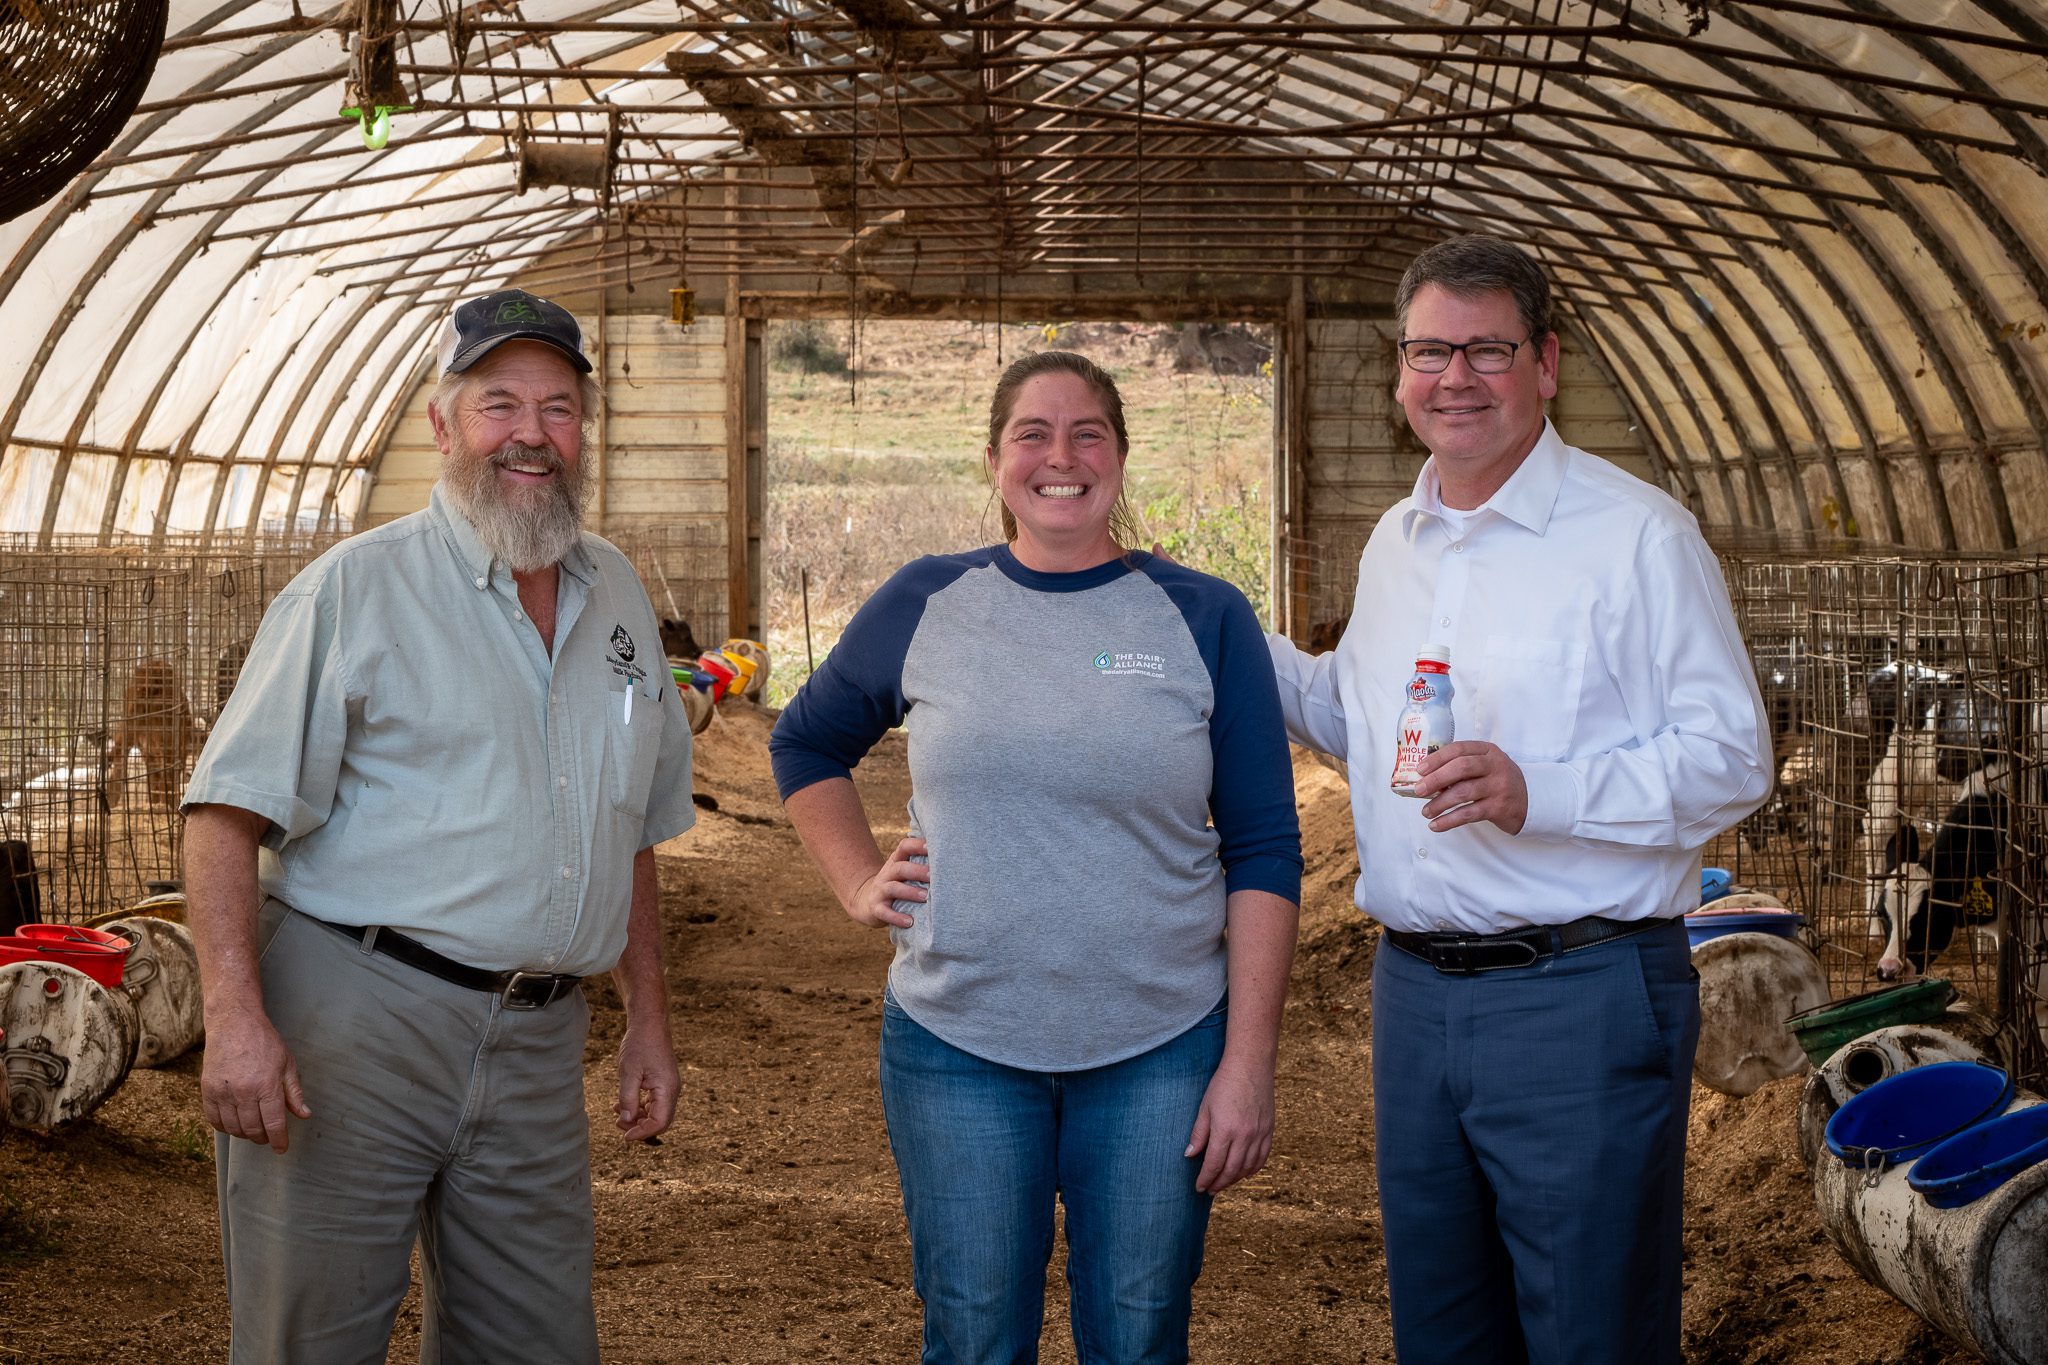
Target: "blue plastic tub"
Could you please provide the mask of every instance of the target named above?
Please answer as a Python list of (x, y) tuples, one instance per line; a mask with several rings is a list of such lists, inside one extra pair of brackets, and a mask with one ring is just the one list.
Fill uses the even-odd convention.
[(1703, 943), (1725, 934), (1741, 932), (1760, 932), (1793, 939), (1805, 921), (1804, 915), (1793, 911), (1760, 909), (1752, 912), (1686, 915), (1685, 922), (1690, 950), (1697, 950)]
[(1825, 1128), (1825, 1144), (1836, 1157), (1858, 1168), (1877, 1168), (1918, 1158), (1939, 1143), (2002, 1113), (2015, 1095), (2011, 1077), (2001, 1068), (1974, 1061), (1952, 1061), (1923, 1065), (1896, 1073), (1854, 1096), (1835, 1113)]
[(1732, 874), (1726, 869), (1714, 867), (1703, 867), (1701, 874), (1701, 904), (1706, 904), (1729, 894), (1732, 884)]
[(1972, 1127), (1930, 1149), (1908, 1174), (1909, 1185), (1934, 1207), (1955, 1209), (1986, 1195), (2022, 1171), (2048, 1160), (2048, 1104), (2009, 1112)]

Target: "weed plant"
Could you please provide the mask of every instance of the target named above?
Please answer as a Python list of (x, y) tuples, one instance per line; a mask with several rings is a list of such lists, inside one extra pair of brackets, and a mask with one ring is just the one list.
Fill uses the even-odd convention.
[(212, 1129), (204, 1122), (194, 1119), (183, 1119), (174, 1124), (168, 1139), (168, 1145), (173, 1154), (196, 1162), (211, 1163), (215, 1160), (216, 1146)]

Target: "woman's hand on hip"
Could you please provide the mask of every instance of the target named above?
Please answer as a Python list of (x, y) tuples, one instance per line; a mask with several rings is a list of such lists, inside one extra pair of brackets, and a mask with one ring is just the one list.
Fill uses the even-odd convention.
[(1261, 1170), (1270, 1153), (1274, 1119), (1274, 1074), (1271, 1066), (1237, 1064), (1227, 1054), (1211, 1079), (1200, 1106), (1185, 1155), (1204, 1158), (1195, 1183), (1198, 1190), (1212, 1195)]
[(880, 869), (857, 888), (846, 908), (848, 915), (857, 922), (870, 927), (908, 928), (915, 922), (912, 916), (897, 909), (895, 903), (899, 901), (924, 902), (928, 900), (928, 868), (912, 859), (928, 856), (926, 841), (914, 838), (902, 839)]

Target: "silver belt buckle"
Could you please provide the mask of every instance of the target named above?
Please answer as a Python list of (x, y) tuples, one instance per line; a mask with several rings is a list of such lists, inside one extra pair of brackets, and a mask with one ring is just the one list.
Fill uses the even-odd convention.
[[(1534, 964), (1544, 955), (1533, 945), (1519, 939), (1503, 938), (1490, 941), (1484, 936), (1467, 935), (1455, 938), (1448, 942), (1430, 944), (1429, 958), (1432, 964), (1440, 973), (1471, 976), (1490, 971), (1514, 969)], [(1520, 962), (1482, 962), (1477, 959), (1497, 949), (1507, 947), (1519, 948), (1527, 956)]]
[(505, 1009), (524, 1011), (538, 1010), (552, 1003), (556, 993), (556, 980), (552, 974), (517, 971), (512, 974), (501, 993), (501, 1001)]

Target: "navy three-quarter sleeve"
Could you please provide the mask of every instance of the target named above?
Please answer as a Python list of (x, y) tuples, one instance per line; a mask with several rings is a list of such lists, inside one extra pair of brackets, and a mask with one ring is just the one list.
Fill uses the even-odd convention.
[(847, 776), (885, 732), (902, 722), (909, 707), (901, 689), (904, 660), (930, 597), (971, 567), (971, 556), (924, 557), (897, 571), (858, 610), (823, 665), (813, 674), (779, 718), (768, 742), (772, 767), (781, 799), (821, 780)]
[(1208, 730), (1214, 762), (1210, 806), (1228, 891), (1260, 890), (1298, 903), (1303, 863), (1291, 763), (1271, 656), (1255, 614), (1241, 592), (1220, 581), (1151, 558), (1143, 568), (1171, 598), (1187, 623), (1211, 677), (1215, 699)]

